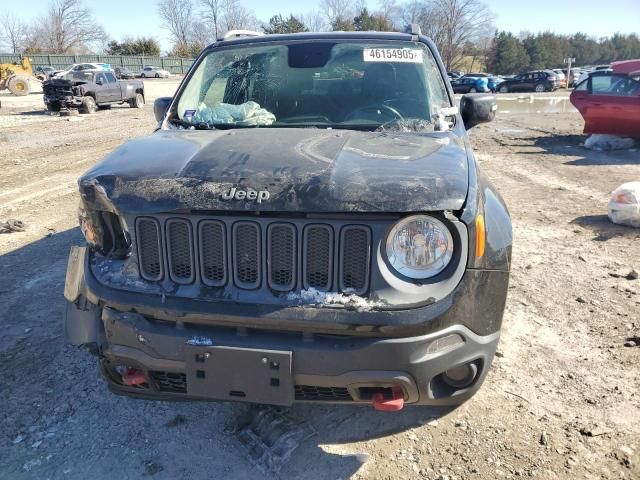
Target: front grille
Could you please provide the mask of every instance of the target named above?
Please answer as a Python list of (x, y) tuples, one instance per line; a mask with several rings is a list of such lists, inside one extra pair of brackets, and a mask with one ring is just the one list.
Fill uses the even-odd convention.
[(187, 393), (187, 381), (185, 373), (181, 373), (157, 371), (149, 371), (149, 376), (155, 388), (160, 392), (177, 393)]
[(154, 219), (146, 217), (139, 217), (136, 222), (136, 227), (138, 243), (138, 250), (141, 275), (148, 280), (159, 280), (162, 276), (161, 242), (160, 235), (160, 226), (158, 221)]
[(227, 275), (226, 274), (225, 253), (226, 247), (224, 223), (215, 221), (202, 221), (199, 227), (199, 236), (201, 267), (201, 275), (204, 283), (210, 286), (223, 286), (226, 282)]
[(322, 401), (352, 401), (353, 399), (347, 388), (341, 387), (325, 387), (305, 385), (295, 385), (295, 400)]
[(297, 253), (296, 244), (295, 228), (290, 224), (270, 224), (268, 232), (268, 256), (269, 284), (272, 289), (280, 291), (289, 291), (293, 289), (295, 285), (296, 257)]
[(340, 278), (340, 286), (341, 290), (357, 294), (364, 293), (368, 288), (370, 249), (370, 232), (366, 227), (350, 226), (343, 229), (341, 235), (341, 257), (344, 259), (341, 265)]
[(176, 283), (187, 284), (192, 283), (194, 279), (194, 265), (193, 242), (190, 222), (180, 219), (172, 219), (167, 222), (167, 243), (169, 266), (169, 270), (171, 277)]
[(312, 288), (323, 291), (338, 291), (362, 295), (368, 291), (370, 284), (370, 268), (372, 252), (372, 236), (370, 227), (339, 222), (335, 224), (295, 220), (287, 221), (260, 219), (254, 221), (225, 217), (213, 219), (202, 216), (185, 216), (177, 217), (165, 215), (156, 217), (138, 217), (135, 221), (137, 247), (141, 276), (149, 281), (170, 280), (178, 284), (200, 283), (206, 287), (234, 287), (243, 290), (263, 289), (283, 293)]
[(253, 289), (259, 287), (260, 273), (260, 246), (261, 242), (259, 225), (251, 222), (239, 222), (233, 225), (234, 241), (232, 245), (233, 249), (234, 271), (236, 283), (240, 288)]
[(331, 286), (333, 261), (333, 229), (326, 225), (312, 225), (306, 227), (304, 233), (304, 288), (314, 288), (323, 291), (329, 291)]

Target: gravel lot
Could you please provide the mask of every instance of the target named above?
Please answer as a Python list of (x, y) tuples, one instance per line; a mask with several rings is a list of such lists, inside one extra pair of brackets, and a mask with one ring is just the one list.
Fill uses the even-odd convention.
[[(141, 111), (119, 106), (93, 115), (63, 118), (44, 114), (39, 94), (19, 98), (0, 95), (0, 222), (13, 217), (28, 223), (26, 232), (0, 235), (0, 325), (5, 333), (0, 339), (1, 383), (0, 478), (194, 478), (304, 478), (308, 479), (369, 478), (485, 479), (527, 477), (546, 479), (640, 479), (640, 345), (640, 328), (640, 280), (624, 278), (632, 268), (640, 269), (640, 230), (612, 225), (605, 216), (609, 192), (622, 182), (640, 179), (640, 152), (598, 153), (583, 148), (582, 120), (567, 103), (565, 93), (502, 100), (496, 122), (472, 129), (472, 141), (480, 164), (505, 197), (513, 217), (515, 241), (512, 279), (499, 352), (484, 387), (472, 400), (450, 413), (410, 407), (397, 414), (382, 414), (367, 408), (298, 405), (287, 411), (225, 403), (176, 403), (139, 401), (111, 395), (99, 378), (95, 358), (65, 344), (62, 330), (64, 277), (69, 246), (81, 242), (76, 217), (78, 176), (124, 140), (151, 132), (155, 124), (150, 102)], [(173, 93), (178, 81), (146, 81), (147, 100)], [(265, 415), (270, 436), (250, 421)], [(256, 439), (268, 445), (257, 449)]]

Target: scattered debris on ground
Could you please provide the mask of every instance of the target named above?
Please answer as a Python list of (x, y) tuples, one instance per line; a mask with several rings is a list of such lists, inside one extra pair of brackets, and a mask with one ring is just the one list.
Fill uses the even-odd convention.
[(585, 140), (585, 147), (589, 149), (598, 151), (621, 150), (630, 149), (634, 148), (636, 142), (634, 139), (605, 134), (592, 134)]
[(0, 234), (5, 233), (22, 232), (26, 230), (26, 225), (23, 221), (15, 219), (10, 219), (5, 222), (0, 222)]
[(608, 216), (613, 223), (640, 228), (640, 181), (630, 182), (621, 185), (612, 192), (608, 207)]

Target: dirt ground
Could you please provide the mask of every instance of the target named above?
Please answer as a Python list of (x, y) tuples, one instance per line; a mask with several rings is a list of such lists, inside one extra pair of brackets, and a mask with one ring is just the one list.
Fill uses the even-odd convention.
[[(0, 235), (0, 365), (2, 369), (0, 423), (0, 478), (152, 478), (157, 479), (251, 478), (362, 479), (424, 478), (445, 480), (533, 477), (543, 479), (640, 479), (640, 345), (640, 326), (640, 280), (624, 278), (633, 267), (640, 270), (640, 230), (612, 225), (605, 217), (609, 192), (623, 182), (640, 179), (640, 151), (600, 153), (584, 149), (581, 119), (558, 94), (556, 100), (518, 99), (504, 100), (496, 122), (472, 129), (472, 140), (479, 163), (501, 192), (510, 208), (514, 224), (513, 271), (499, 352), (482, 390), (470, 401), (450, 413), (421, 408), (406, 408), (398, 414), (377, 413), (372, 408), (299, 405), (286, 411), (226, 403), (178, 403), (138, 401), (111, 395), (100, 379), (95, 359), (85, 352), (65, 345), (62, 327), (64, 302), (62, 294), (69, 246), (83, 241), (77, 227), (77, 177), (120, 143), (149, 133), (155, 127), (150, 103), (141, 110), (117, 107), (88, 116), (62, 118), (43, 114), (40, 94), (21, 99), (0, 97), (0, 222), (14, 217), (27, 223), (26, 232)], [(172, 93), (177, 82), (148, 82), (148, 99)], [(258, 415), (265, 418), (271, 434), (246, 424)], [(257, 448), (251, 430), (269, 447)]]

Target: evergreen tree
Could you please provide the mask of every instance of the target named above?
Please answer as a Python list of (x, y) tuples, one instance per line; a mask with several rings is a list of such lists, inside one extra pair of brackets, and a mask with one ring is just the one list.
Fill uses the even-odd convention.
[(529, 59), (526, 51), (522, 44), (514, 35), (509, 32), (497, 32), (488, 58), (488, 70), (496, 74), (511, 74), (520, 72), (527, 69), (529, 65)]
[(281, 14), (273, 16), (269, 21), (269, 24), (262, 27), (266, 34), (283, 34), (304, 32), (308, 31), (307, 27), (301, 21), (291, 14), (285, 19)]

